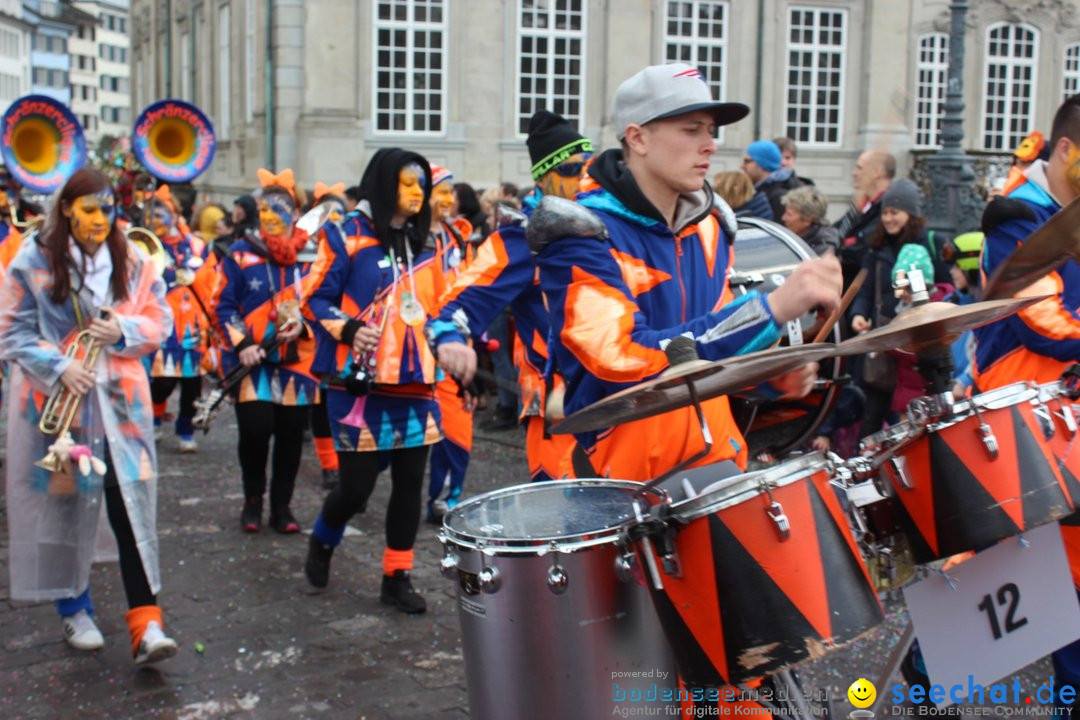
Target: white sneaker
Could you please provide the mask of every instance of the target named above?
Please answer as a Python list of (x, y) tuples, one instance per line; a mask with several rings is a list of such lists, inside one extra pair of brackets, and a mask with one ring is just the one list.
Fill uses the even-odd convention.
[(79, 650), (94, 650), (102, 648), (104, 644), (104, 638), (91, 616), (84, 610), (79, 610), (76, 614), (62, 618), (62, 625), (66, 642), (73, 648)]
[(196, 440), (192, 439), (185, 439), (181, 437), (178, 441), (178, 448), (180, 453), (196, 453), (198, 449), (198, 444)]
[(163, 438), (164, 432), (163, 426), (155, 424), (153, 434), (155, 441), (159, 441)]
[(134, 660), (135, 664), (145, 664), (157, 662), (174, 656), (178, 649), (177, 642), (165, 635), (160, 625), (156, 621), (151, 621), (147, 625), (140, 643), (139, 648)]

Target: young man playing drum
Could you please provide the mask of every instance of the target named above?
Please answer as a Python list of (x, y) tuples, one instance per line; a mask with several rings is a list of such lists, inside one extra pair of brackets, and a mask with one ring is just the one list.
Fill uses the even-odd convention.
[[(1031, 306), (1010, 317), (975, 330), (976, 350), (973, 372), (976, 391), (984, 392), (1022, 380), (1044, 383), (1057, 381), (1067, 367), (1080, 361), (1080, 265), (1071, 260), (1020, 293), (1024, 295), (1053, 295), (1050, 299)], [(1056, 112), (1051, 129), (1049, 161), (1037, 160), (1024, 171), (1025, 181), (994, 200), (983, 213), (983, 230), (986, 235), (980, 263), (984, 282), (1027, 237), (1063, 207), (1080, 196), (1080, 94), (1064, 101)], [(1059, 686), (1080, 684), (1080, 641), (1054, 653), (1054, 676)], [(1080, 523), (1073, 514), (1061, 524), (1075, 584), (1080, 588)]]
[[(541, 284), (551, 314), (553, 354), (568, 383), (565, 404), (568, 414), (627, 387), (655, 377), (669, 365), (663, 350), (676, 335), (692, 336), (701, 359), (714, 360), (768, 348), (780, 339), (784, 324), (816, 306), (834, 307), (840, 302), (841, 266), (834, 256), (803, 261), (780, 288), (767, 296), (754, 292), (733, 300), (726, 279), (733, 260), (734, 222), (721, 212), (707, 183), (717, 127), (742, 119), (750, 111), (744, 104), (715, 102), (699, 71), (687, 65), (671, 64), (646, 68), (622, 84), (614, 96), (613, 117), (622, 148), (604, 151), (589, 167), (577, 201), (600, 217), (608, 233), (604, 239), (572, 237), (552, 242), (538, 254)], [(702, 450), (704, 441), (693, 408), (687, 407), (606, 430), (576, 436), (595, 476), (644, 481), (652, 480)], [(733, 459), (744, 468), (747, 449), (724, 396), (701, 403), (715, 443), (699, 465)], [(807, 366), (773, 381), (779, 393), (801, 396), (811, 389), (816, 367)]]

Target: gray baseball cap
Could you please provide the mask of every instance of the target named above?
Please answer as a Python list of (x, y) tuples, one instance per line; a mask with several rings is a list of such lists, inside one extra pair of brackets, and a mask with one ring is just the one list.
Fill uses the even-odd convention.
[(651, 121), (674, 117), (701, 110), (712, 112), (718, 126), (733, 123), (747, 116), (751, 110), (746, 104), (718, 102), (714, 101), (708, 84), (696, 68), (682, 63), (649, 66), (622, 83), (616, 91), (613, 102), (612, 113), (617, 139), (624, 140), (626, 127), (630, 124), (643, 125)]

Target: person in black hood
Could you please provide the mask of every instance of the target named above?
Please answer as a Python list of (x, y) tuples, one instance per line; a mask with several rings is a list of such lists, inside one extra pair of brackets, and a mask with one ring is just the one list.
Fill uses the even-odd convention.
[(392, 249), (403, 257), (405, 249), (403, 243), (407, 241), (413, 254), (419, 255), (426, 239), (430, 223), (429, 187), (423, 187), (420, 209), (399, 227), (393, 227), (392, 218), (398, 212), (399, 198), (399, 177), (402, 171), (411, 165), (416, 165), (423, 173), (423, 178), (430, 179), (431, 173), (428, 161), (417, 153), (396, 148), (384, 148), (377, 151), (370, 161), (361, 179), (360, 188), (370, 214), (375, 233), (385, 249)]
[(435, 396), (436, 362), (422, 330), (428, 313), (434, 311), (446, 285), (441, 259), (424, 248), (430, 227), (431, 170), (427, 161), (417, 153), (391, 148), (378, 150), (369, 163), (359, 184), (363, 198), (338, 232), (327, 224), (323, 249), (311, 272), (317, 280), (304, 288), (304, 299), (320, 330), (315, 369), (327, 377), (327, 413), (339, 461), (339, 483), (327, 496), (312, 532), (305, 568), (306, 579), (317, 589), (328, 585), (331, 558), (350, 518), (366, 506), (386, 457), (391, 469), (391, 492), (386, 514), (381, 601), (404, 613), (423, 613), (427, 603), (411, 584), (410, 575), (422, 501), (423, 480), (430, 446), (442, 440), (441, 417)]

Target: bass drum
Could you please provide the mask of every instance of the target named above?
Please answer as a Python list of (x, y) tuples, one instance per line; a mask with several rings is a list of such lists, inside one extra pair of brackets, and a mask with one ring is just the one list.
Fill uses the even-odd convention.
[[(841, 358), (835, 358), (820, 362), (819, 380), (810, 395), (797, 401), (765, 401), (735, 397), (730, 398), (735, 420), (747, 441), (751, 459), (764, 454), (780, 457), (798, 448), (810, 439), (832, 409), (840, 389), (834, 381), (841, 373)], [(729, 286), (736, 295), (742, 295), (755, 290), (767, 294), (779, 287), (799, 263), (816, 255), (802, 239), (781, 225), (756, 218), (739, 218), (735, 242), (735, 260)], [(825, 313), (808, 313), (785, 329), (782, 345), (810, 343), (825, 317)], [(825, 339), (830, 342), (841, 341), (839, 322)]]

